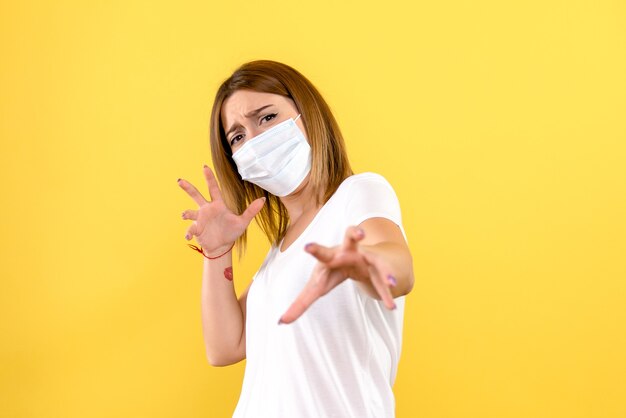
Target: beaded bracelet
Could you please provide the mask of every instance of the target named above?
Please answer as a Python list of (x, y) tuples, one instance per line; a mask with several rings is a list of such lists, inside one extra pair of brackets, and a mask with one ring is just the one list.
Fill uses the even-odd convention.
[(233, 244), (227, 251), (220, 255), (214, 257), (210, 257), (206, 255), (203, 251), (203, 249), (191, 244), (187, 244), (188, 246), (197, 251), (201, 253), (206, 258), (211, 260), (219, 258), (225, 255), (232, 250), (235, 244), (234, 242)]

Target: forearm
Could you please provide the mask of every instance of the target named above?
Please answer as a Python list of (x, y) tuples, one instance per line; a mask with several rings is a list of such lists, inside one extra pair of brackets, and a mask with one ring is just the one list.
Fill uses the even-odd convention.
[[(396, 281), (396, 285), (390, 288), (393, 299), (394, 298), (408, 294), (412, 289), (414, 284), (414, 278), (412, 258), (407, 246), (392, 242), (381, 242), (373, 245), (362, 245), (361, 249), (380, 258), (385, 263), (389, 266), (392, 275)], [(372, 297), (381, 300), (380, 296), (372, 284), (370, 279), (358, 282), (362, 289)]]
[[(201, 296), (201, 302), (203, 335), (206, 348), (206, 353), (210, 363), (217, 366), (231, 364), (242, 359), (242, 354), (246, 348), (241, 346), (244, 332), (244, 322), (243, 313), (237, 299), (232, 279), (232, 251), (222, 257), (212, 260), (205, 258), (204, 263)], [(230, 280), (225, 277), (228, 273), (226, 269), (230, 269)]]

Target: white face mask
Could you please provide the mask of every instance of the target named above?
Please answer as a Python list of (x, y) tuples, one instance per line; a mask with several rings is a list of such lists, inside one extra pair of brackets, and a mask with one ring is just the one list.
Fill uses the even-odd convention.
[(282, 197), (287, 195), (294, 191), (302, 182), (311, 169), (311, 149), (304, 135), (295, 122), (302, 115), (298, 115), (295, 119), (288, 119), (276, 125), (264, 132), (250, 139), (232, 155), (242, 179), (250, 182), (277, 196)]

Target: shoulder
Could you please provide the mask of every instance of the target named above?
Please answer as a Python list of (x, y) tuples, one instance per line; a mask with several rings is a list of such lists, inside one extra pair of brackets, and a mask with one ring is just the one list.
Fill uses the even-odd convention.
[(383, 217), (391, 219), (396, 223), (400, 224), (401, 220), (401, 213), (398, 199), (396, 194), (390, 183), (382, 175), (372, 172), (367, 172), (353, 175), (344, 180), (333, 197), (333, 205), (339, 213), (342, 213), (344, 218), (349, 225), (357, 225), (371, 217)]
[(380, 186), (388, 188), (393, 192), (393, 188), (386, 178), (381, 175), (377, 173), (371, 172), (365, 172), (363, 173), (355, 174), (347, 178), (343, 181), (339, 187), (338, 191), (343, 190), (341, 191), (347, 192), (365, 188), (366, 189), (372, 186)]

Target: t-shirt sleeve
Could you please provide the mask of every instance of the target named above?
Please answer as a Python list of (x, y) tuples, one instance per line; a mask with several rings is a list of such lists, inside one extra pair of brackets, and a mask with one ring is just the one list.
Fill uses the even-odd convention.
[(393, 188), (387, 180), (380, 175), (373, 173), (364, 173), (354, 177), (347, 192), (345, 211), (345, 218), (348, 225), (357, 225), (370, 218), (379, 217), (386, 218), (397, 224), (403, 232), (400, 207), (397, 196)]

